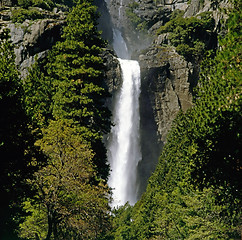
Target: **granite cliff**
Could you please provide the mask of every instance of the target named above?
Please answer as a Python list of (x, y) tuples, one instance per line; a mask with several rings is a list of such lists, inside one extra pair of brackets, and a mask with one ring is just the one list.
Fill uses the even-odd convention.
[(36, 58), (44, 58), (47, 52), (56, 42), (56, 41), (60, 40), (62, 27), (65, 23), (65, 13), (61, 9), (55, 8), (51, 11), (47, 11), (40, 8), (36, 8), (42, 15), (41, 19), (31, 20), (32, 19), (27, 19), (22, 22), (13, 22), (12, 19), (13, 11), (19, 8), (14, 6), (13, 2), (9, 1), (7, 2), (2, 2), (2, 5), (0, 5), (0, 29), (6, 28), (10, 28), (10, 34), (12, 42), (15, 47), (16, 63), (21, 74), (23, 76), (27, 75), (27, 70), (34, 62)]
[(185, 111), (192, 107), (192, 96), (194, 87), (196, 86), (199, 78), (200, 60), (193, 61), (185, 58), (176, 51), (176, 47), (171, 43), (169, 33), (160, 33), (156, 30), (170, 21), (175, 13), (183, 12), (183, 18), (197, 17), (199, 20), (201, 15), (209, 13), (214, 25), (210, 28), (209, 33), (204, 42), (208, 49), (216, 49), (217, 45), (217, 35), (223, 34), (223, 26), (226, 15), (220, 9), (224, 8), (228, 5), (228, 1), (220, 1), (216, 2), (207, 0), (203, 1), (195, 0), (188, 1), (184, 0), (139, 0), (135, 1), (129, 0), (111, 0), (107, 2), (109, 8), (113, 26), (121, 31), (123, 37), (126, 41), (130, 52), (132, 52), (132, 58), (139, 61), (141, 69), (141, 76), (142, 80), (141, 85), (140, 109), (141, 113), (141, 130), (142, 160), (139, 164), (139, 170), (140, 192), (144, 191), (148, 177), (154, 169), (161, 150), (173, 121), (180, 110)]
[[(109, 2), (111, 15), (114, 26), (120, 29), (126, 41), (134, 59), (137, 59), (140, 63), (142, 71), (142, 90), (141, 102), (149, 101), (157, 129), (157, 136), (158, 142), (162, 144), (165, 142), (167, 134), (172, 122), (179, 110), (185, 111), (192, 106), (192, 90), (197, 84), (199, 72), (199, 62), (190, 62), (176, 52), (176, 50), (169, 40), (169, 33), (157, 34), (157, 29), (169, 21), (174, 11), (184, 11), (184, 18), (195, 16), (199, 16), (201, 13), (210, 12), (215, 23), (213, 29), (214, 35), (207, 43), (216, 47), (216, 35), (221, 33), (221, 27), (226, 16), (220, 9), (225, 7), (228, 3), (225, 1), (215, 2), (207, 0), (203, 2), (198, 0), (187, 1), (183, 0), (174, 1), (170, 0), (140, 0), (136, 1), (126, 0), (121, 1), (117, 0), (112, 0)], [(145, 95), (147, 100), (142, 100)]]
[[(141, 193), (144, 189), (149, 175), (153, 171), (160, 153), (161, 147), (165, 143), (168, 132), (175, 117), (180, 110), (185, 111), (192, 106), (192, 95), (193, 89), (197, 84), (199, 72), (199, 61), (189, 61), (185, 58), (177, 53), (176, 48), (170, 43), (169, 33), (165, 33), (157, 34), (157, 30), (171, 19), (174, 11), (183, 11), (183, 18), (198, 16), (202, 13), (209, 12), (214, 20), (214, 26), (212, 31), (215, 35), (222, 34), (222, 30), (223, 20), (227, 17), (224, 13), (218, 10), (228, 5), (226, 0), (217, 2), (206, 0), (205, 1), (195, 0), (188, 1), (184, 0), (139, 0), (135, 1), (131, 0), (114, 0), (100, 1), (94, 1), (98, 7), (101, 14), (100, 21), (100, 28), (103, 32), (103, 37), (109, 41), (109, 48), (103, 54), (104, 63), (106, 67), (107, 84), (110, 92), (114, 94), (121, 84), (121, 74), (120, 67), (114, 53), (111, 49), (112, 41), (112, 26), (119, 29), (127, 43), (133, 59), (137, 59), (141, 67), (141, 79), (142, 77), (140, 102), (141, 106), (141, 140), (143, 160), (140, 162), (139, 171), (141, 186)], [(50, 11), (39, 8), (35, 8), (42, 14), (40, 19), (33, 20), (27, 19), (20, 23), (12, 22), (12, 13), (14, 9), (18, 9), (11, 0), (0, 2), (0, 28), (10, 28), (11, 39), (15, 46), (16, 62), (22, 76), (27, 75), (27, 70), (35, 60), (35, 58), (43, 58), (51, 47), (60, 39), (62, 28), (65, 24), (66, 8), (56, 7)], [(112, 106), (112, 98), (108, 104)], [(215, 36), (211, 41), (217, 41)]]

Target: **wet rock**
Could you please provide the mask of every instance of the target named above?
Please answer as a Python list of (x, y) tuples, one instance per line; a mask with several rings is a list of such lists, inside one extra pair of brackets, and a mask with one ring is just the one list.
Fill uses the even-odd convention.
[(120, 89), (122, 82), (121, 72), (121, 68), (118, 60), (113, 51), (114, 50), (106, 49), (102, 54), (103, 61), (106, 68), (105, 70), (106, 80), (106, 84), (109, 92), (113, 95), (119, 89)]

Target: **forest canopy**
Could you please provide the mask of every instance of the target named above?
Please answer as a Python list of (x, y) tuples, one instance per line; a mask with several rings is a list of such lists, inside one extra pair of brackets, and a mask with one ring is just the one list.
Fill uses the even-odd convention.
[[(109, 95), (104, 86), (104, 69), (103, 61), (100, 55), (106, 45), (97, 29), (97, 21), (98, 15), (95, 6), (89, 0), (81, 0), (76, 2), (68, 14), (61, 41), (57, 42), (49, 52), (47, 58), (37, 61), (31, 68), (27, 77), (21, 81), (15, 65), (13, 47), (6, 32), (1, 33), (1, 49), (0, 72), (1, 94), (0, 100), (1, 112), (6, 111), (1, 117), (1, 135), (0, 154), (5, 157), (1, 162), (1, 197), (5, 200), (1, 206), (1, 214), (0, 239), (19, 239), (101, 239), (105, 233), (109, 229), (110, 193), (107, 183), (109, 168), (106, 157), (106, 151), (102, 140), (103, 134), (109, 132), (110, 126), (110, 113), (104, 103)], [(24, 10), (36, 5), (36, 1), (18, 1)], [(51, 7), (52, 2), (42, 1), (42, 5), (48, 3)]]
[[(219, 48), (215, 54), (210, 52), (202, 62), (199, 82), (195, 94), (193, 107), (186, 112), (180, 112), (174, 122), (154, 173), (150, 178), (146, 191), (134, 207), (127, 204), (114, 211), (113, 228), (110, 234), (110, 239), (218, 239), (241, 239), (241, 170), (242, 128), (241, 75), (241, 5), (240, 1), (235, 1), (234, 6), (230, 11), (226, 26), (228, 35), (219, 40)], [(179, 24), (201, 24), (195, 19), (185, 20), (180, 19), (178, 23), (174, 21), (163, 26), (159, 31), (169, 31), (173, 28), (178, 28)]]
[[(215, 23), (208, 13), (196, 18), (185, 19), (179, 14), (174, 14), (170, 20), (158, 29), (158, 33), (169, 33), (169, 39), (177, 52), (193, 63), (201, 63), (201, 70), (198, 85), (194, 92), (193, 107), (185, 112), (180, 112), (174, 122), (156, 168), (148, 183), (146, 191), (135, 205), (131, 206), (127, 203), (119, 208), (111, 210), (110, 206), (111, 196), (107, 181), (110, 169), (106, 157), (106, 149), (103, 143), (103, 135), (109, 132), (111, 127), (110, 113), (104, 102), (110, 97), (105, 85), (105, 68), (101, 54), (107, 46), (97, 29), (98, 17), (97, 11), (91, 0), (64, 1), (38, 0), (18, 0), (16, 4), (17, 8), (12, 13), (12, 22), (22, 22), (28, 19), (36, 20), (45, 16), (35, 9), (39, 7), (49, 11), (55, 7), (68, 5), (69, 9), (61, 38), (48, 53), (47, 57), (37, 61), (30, 69), (27, 78), (21, 79), (15, 63), (14, 47), (11, 43), (8, 30), (0, 31), (0, 157), (0, 193), (1, 199), (0, 240), (33, 239), (37, 240), (96, 239), (142, 240), (151, 239), (239, 239), (241, 235), (241, 151), (242, 147), (241, 102), (241, 2), (236, 0), (230, 10), (226, 25), (226, 35), (219, 40), (216, 52), (206, 51), (214, 47), (207, 47), (201, 34), (205, 35), (213, 42), (212, 29)], [(134, 1), (128, 13), (133, 20), (137, 29), (147, 28), (135, 15), (137, 5)]]

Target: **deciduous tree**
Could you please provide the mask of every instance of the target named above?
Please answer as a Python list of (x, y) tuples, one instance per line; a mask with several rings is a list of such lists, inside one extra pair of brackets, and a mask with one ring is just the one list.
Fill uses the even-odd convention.
[(25, 203), (25, 208), (31, 215), (27, 217), (24, 223), (20, 225), (21, 229), (20, 235), (28, 239), (34, 239), (37, 234), (40, 239), (53, 239), (57, 240), (64, 239), (98, 239), (109, 227), (108, 221), (109, 203), (108, 187), (102, 180), (97, 184), (91, 184), (96, 175), (92, 161), (93, 154), (88, 145), (84, 144), (78, 128), (73, 124), (72, 120), (59, 120), (57, 121), (51, 121), (47, 129), (44, 130), (42, 139), (36, 142), (48, 157), (49, 160), (48, 165), (43, 168), (34, 174), (34, 179), (30, 182), (37, 191), (35, 201)]

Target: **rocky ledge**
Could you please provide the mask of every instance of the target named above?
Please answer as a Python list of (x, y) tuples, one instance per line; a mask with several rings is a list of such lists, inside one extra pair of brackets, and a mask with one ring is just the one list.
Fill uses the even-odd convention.
[(41, 58), (45, 57), (48, 50), (60, 39), (61, 35), (61, 30), (65, 22), (65, 13), (55, 7), (52, 12), (37, 8), (35, 9), (43, 13), (43, 19), (31, 20), (27, 19), (21, 23), (15, 23), (11, 20), (12, 10), (19, 8), (14, 7), (7, 7), (5, 6), (0, 8), (0, 30), (6, 28), (10, 28), (10, 36), (13, 43), (15, 47), (16, 63), (20, 72), (23, 78), (26, 74), (28, 69), (34, 62), (36, 58)]

